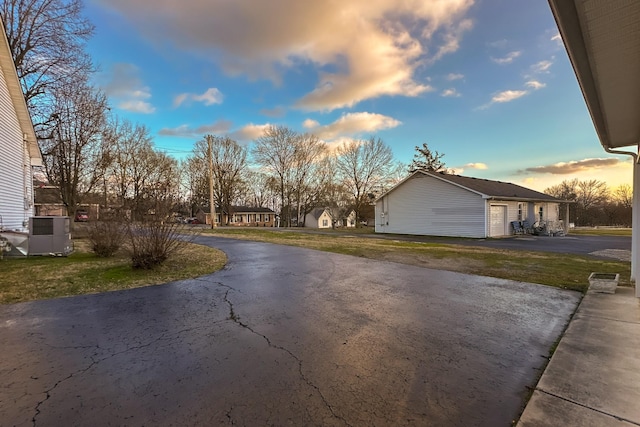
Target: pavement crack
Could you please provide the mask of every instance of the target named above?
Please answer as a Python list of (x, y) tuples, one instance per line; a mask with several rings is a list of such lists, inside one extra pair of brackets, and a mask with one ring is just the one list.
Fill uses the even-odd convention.
[(235, 312), (233, 303), (229, 298), (229, 293), (234, 289), (230, 286), (218, 283), (221, 286), (227, 288), (223, 299), (229, 308), (229, 315), (228, 319), (232, 321), (241, 327), (264, 339), (268, 346), (281, 351), (287, 354), (296, 361), (300, 378), (310, 387), (316, 391), (325, 406), (335, 418), (340, 420), (347, 426), (351, 427), (351, 424), (343, 417), (335, 412), (333, 407), (324, 395), (318, 386), (313, 383), (304, 373), (302, 360), (287, 348), (274, 344), (269, 337), (256, 331), (249, 325), (241, 321), (240, 317)]
[(236, 425), (236, 424), (231, 414), (234, 408), (233, 409), (233, 405), (225, 414), (231, 426), (232, 425)]
[(540, 392), (550, 396), (576, 405), (584, 408), (613, 418), (619, 421), (626, 422), (635, 425), (640, 425), (636, 422), (632, 420), (600, 410), (579, 402), (556, 394), (551, 392), (549, 392), (539, 388), (535, 389)]
[(32, 418), (32, 422), (34, 427), (36, 426), (37, 418), (41, 411), (41, 407), (46, 401), (50, 399), (52, 393), (58, 386), (76, 376), (78, 376), (88, 371), (95, 366), (109, 359), (131, 351), (139, 350), (150, 346), (160, 341), (173, 339), (183, 333), (192, 330), (198, 329), (203, 327), (197, 327), (193, 328), (186, 328), (171, 334), (162, 333), (162, 334), (149, 342), (131, 346), (119, 351), (114, 352), (103, 357), (97, 357), (97, 352), (102, 349), (100, 345), (78, 346), (66, 346), (62, 347), (50, 346), (49, 347), (60, 349), (89, 349), (93, 348), (97, 351), (88, 357), (92, 362), (84, 368), (75, 371), (54, 383), (55, 384), (51, 387), (43, 392), (46, 394), (45, 398), (37, 403), (34, 410), (35, 414)]

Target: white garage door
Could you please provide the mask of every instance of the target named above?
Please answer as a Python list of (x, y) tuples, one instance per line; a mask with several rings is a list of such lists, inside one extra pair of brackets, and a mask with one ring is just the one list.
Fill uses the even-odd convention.
[(490, 208), (490, 236), (494, 237), (497, 236), (504, 236), (506, 233), (506, 206), (496, 205), (492, 205)]

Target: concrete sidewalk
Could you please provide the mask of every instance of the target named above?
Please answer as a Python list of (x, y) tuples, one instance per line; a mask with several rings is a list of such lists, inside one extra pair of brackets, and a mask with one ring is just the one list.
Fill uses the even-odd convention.
[(554, 426), (577, 427), (640, 426), (640, 299), (635, 297), (633, 288), (618, 287), (616, 294), (587, 293), (561, 340), (557, 349), (539, 382), (518, 423), (520, 427), (539, 427)]

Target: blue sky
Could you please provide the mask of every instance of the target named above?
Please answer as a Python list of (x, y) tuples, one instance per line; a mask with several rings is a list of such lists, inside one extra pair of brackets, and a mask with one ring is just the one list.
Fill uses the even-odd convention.
[(631, 165), (627, 157), (609, 155), (601, 148), (546, 0), (372, 0), (360, 1), (308, 0), (86, 0), (86, 14), (97, 27), (88, 49), (101, 70), (95, 81), (108, 95), (114, 113), (150, 127), (156, 146), (179, 158), (188, 155), (194, 143), (208, 133), (227, 135), (248, 146), (268, 124), (286, 125), (300, 132), (313, 132), (333, 147), (351, 138), (381, 137), (391, 147), (397, 160), (409, 164), (417, 146), (426, 141), (431, 148), (445, 154), (446, 165), (463, 175), (508, 181), (539, 190), (571, 178), (604, 180), (612, 187), (631, 181)]

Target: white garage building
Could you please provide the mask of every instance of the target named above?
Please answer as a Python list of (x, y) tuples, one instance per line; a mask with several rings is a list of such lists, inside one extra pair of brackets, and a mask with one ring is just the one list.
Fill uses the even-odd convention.
[(513, 234), (512, 221), (527, 221), (532, 225), (537, 222), (545, 223), (548, 228), (557, 229), (562, 227), (559, 221), (559, 209), (562, 201), (548, 195), (510, 183), (435, 172), (416, 171), (376, 200), (375, 232), (386, 233), (462, 237), (480, 238), (497, 237)]

